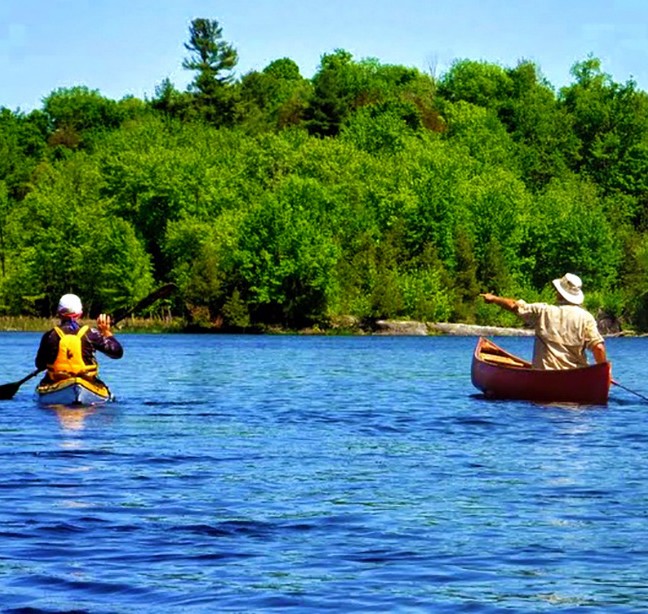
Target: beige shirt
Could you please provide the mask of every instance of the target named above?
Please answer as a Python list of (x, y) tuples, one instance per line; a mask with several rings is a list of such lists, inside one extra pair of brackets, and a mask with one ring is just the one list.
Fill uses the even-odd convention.
[(580, 306), (568, 304), (552, 305), (541, 303), (527, 303), (521, 300), (517, 302), (517, 313), (526, 323), (534, 328), (535, 332), (533, 367), (541, 369), (563, 369), (586, 366), (588, 363), (585, 349), (591, 350), (604, 340), (598, 329), (595, 319), (591, 314)]

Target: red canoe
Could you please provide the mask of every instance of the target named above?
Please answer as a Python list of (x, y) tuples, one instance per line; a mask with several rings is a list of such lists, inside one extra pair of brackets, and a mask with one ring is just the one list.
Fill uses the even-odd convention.
[(547, 403), (556, 402), (601, 405), (607, 404), (610, 384), (610, 364), (606, 362), (585, 367), (565, 370), (544, 370), (532, 368), (531, 363), (511, 354), (484, 337), (480, 337), (473, 356), (471, 372), (472, 384), (489, 398), (527, 400)]

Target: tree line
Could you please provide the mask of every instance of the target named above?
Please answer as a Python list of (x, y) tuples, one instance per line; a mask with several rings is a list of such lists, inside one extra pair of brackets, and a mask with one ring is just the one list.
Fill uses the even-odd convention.
[(537, 300), (553, 300), (549, 281), (569, 270), (583, 277), (588, 308), (639, 331), (648, 330), (648, 96), (631, 81), (616, 84), (593, 56), (573, 64), (572, 83), (556, 91), (533, 62), (522, 61), (512, 68), (476, 60), (458, 59), (440, 78), (411, 67), (384, 64), (373, 58), (357, 60), (344, 49), (324, 54), (313, 78), (303, 78), (294, 60), (283, 58), (236, 78), (237, 52), (225, 39), (216, 20), (192, 20), (183, 65), (196, 76), (184, 92), (165, 79), (151, 98), (111, 100), (82, 85), (54, 90), (43, 99), (42, 107), (28, 113), (0, 107), (0, 314), (50, 316), (61, 293), (77, 292), (91, 314), (135, 303), (160, 283), (174, 281), (180, 288), (170, 309), (190, 323), (239, 330), (272, 327), (326, 326), (348, 316), (368, 325), (380, 318), (509, 325), (513, 317), (476, 300), (480, 290)]

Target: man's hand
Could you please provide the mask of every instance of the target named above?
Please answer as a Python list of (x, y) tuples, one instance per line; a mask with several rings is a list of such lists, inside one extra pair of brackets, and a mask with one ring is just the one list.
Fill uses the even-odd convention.
[(480, 295), (484, 300), (487, 303), (491, 303), (495, 301), (496, 296), (490, 293), (481, 293)]
[(106, 314), (100, 314), (97, 319), (97, 326), (100, 333), (105, 337), (109, 337), (113, 335), (110, 329), (111, 325), (110, 317)]

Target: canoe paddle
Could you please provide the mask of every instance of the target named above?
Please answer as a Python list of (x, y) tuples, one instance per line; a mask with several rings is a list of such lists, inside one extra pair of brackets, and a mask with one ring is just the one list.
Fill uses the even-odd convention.
[[(169, 283), (159, 288), (140, 301), (133, 307), (117, 309), (111, 319), (112, 325), (116, 325), (122, 320), (137, 311), (147, 308), (160, 299), (168, 297), (177, 287), (174, 283)], [(42, 370), (36, 369), (20, 380), (15, 382), (0, 385), (0, 400), (7, 400), (12, 399), (22, 384), (39, 374)]]
[(631, 393), (648, 402), (648, 397), (645, 396), (635, 391), (630, 389), (616, 381), (617, 380), (612, 380), (611, 382), (612, 384), (621, 388)]

